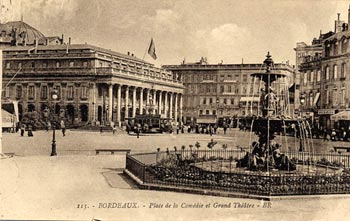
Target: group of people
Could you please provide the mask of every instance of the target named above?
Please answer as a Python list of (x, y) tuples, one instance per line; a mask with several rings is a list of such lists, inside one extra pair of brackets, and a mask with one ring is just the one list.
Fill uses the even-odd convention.
[[(16, 131), (20, 130), (20, 135), (22, 138), (25, 134), (25, 131), (27, 131), (27, 135), (28, 137), (32, 137), (34, 136), (33, 129), (34, 131), (32, 123), (28, 123), (20, 122)], [(66, 126), (64, 120), (61, 120), (59, 126), (63, 136), (67, 135), (66, 134)], [(48, 132), (51, 127), (52, 127), (51, 124), (47, 124), (49, 123), (45, 124), (45, 130)]]

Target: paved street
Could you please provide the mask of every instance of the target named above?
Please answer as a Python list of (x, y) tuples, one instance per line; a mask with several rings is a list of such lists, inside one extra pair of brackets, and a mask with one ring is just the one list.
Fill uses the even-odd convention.
[[(0, 160), (0, 219), (65, 219), (76, 220), (80, 219), (89, 220), (93, 218), (105, 220), (238, 220), (328, 220), (339, 214), (346, 214), (350, 208), (350, 198), (342, 196), (324, 196), (320, 199), (307, 197), (302, 200), (291, 199), (280, 201), (273, 201), (270, 209), (268, 204), (258, 200), (230, 198), (157, 191), (141, 190), (137, 189), (122, 173), (125, 163), (125, 158), (124, 154), (110, 155), (94, 155), (94, 148), (99, 147), (110, 147), (131, 148), (133, 152), (154, 151), (158, 147), (169, 147), (193, 144), (198, 140), (204, 146), (212, 138), (208, 135), (182, 134), (178, 135), (152, 135), (142, 136), (138, 139), (134, 136), (119, 134), (114, 136), (110, 133), (106, 133), (75, 131), (68, 131), (65, 137), (57, 132), (57, 157), (49, 157), (51, 149), (51, 132), (37, 131), (32, 138), (19, 136), (19, 134), (3, 134), (4, 152), (14, 152), (17, 156)], [(231, 131), (226, 135), (221, 134), (212, 136), (219, 144), (226, 143), (232, 146), (246, 144), (249, 140), (249, 134), (235, 131)], [(326, 151), (333, 143), (318, 140), (314, 143), (321, 152)], [(121, 208), (119, 207), (136, 206), (136, 208)], [(180, 208), (191, 206), (200, 208)], [(168, 202), (171, 208), (165, 208)], [(337, 219), (343, 221), (344, 216)], [(319, 143), (326, 144), (320, 147)], [(175, 203), (179, 208), (174, 208)], [(289, 138), (291, 143), (293, 138)]]
[[(256, 139), (254, 135), (251, 136), (248, 132), (242, 132), (232, 128), (225, 136), (220, 129), (219, 134), (211, 136), (207, 134), (142, 134), (139, 139), (134, 135), (129, 135), (122, 133), (114, 135), (110, 132), (98, 133), (100, 132), (91, 132), (72, 130), (68, 130), (64, 138), (60, 131), (56, 131), (57, 154), (62, 155), (70, 155), (74, 154), (87, 155), (95, 154), (94, 150), (97, 148), (128, 148), (135, 152), (143, 152), (156, 151), (158, 147), (165, 151), (167, 147), (172, 150), (175, 145), (179, 150), (182, 145), (194, 145), (197, 141), (201, 143), (201, 148), (206, 148), (208, 142), (213, 139), (219, 143), (214, 148), (221, 148), (223, 144), (228, 144), (228, 148), (237, 148), (236, 146), (248, 147), (250, 140), (253, 141)], [(3, 148), (5, 153), (14, 153), (19, 156), (23, 156), (42, 155), (46, 156), (50, 155), (51, 151), (52, 131), (35, 131), (33, 137), (20, 137), (19, 133), (3, 133)], [(329, 153), (334, 145), (341, 146), (346, 145), (350, 145), (350, 142), (326, 142), (321, 139), (314, 139), (312, 143), (310, 140), (310, 148), (312, 151), (312, 145), (315, 152)], [(299, 146), (299, 140), (292, 137), (280, 138), (282, 137), (276, 137), (275, 141), (282, 144), (282, 150), (298, 150)], [(286, 139), (289, 147), (286, 147)]]

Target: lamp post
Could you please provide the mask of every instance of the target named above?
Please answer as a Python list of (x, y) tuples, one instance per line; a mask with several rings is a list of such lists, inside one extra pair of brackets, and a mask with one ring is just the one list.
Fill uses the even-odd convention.
[(216, 101), (216, 118), (218, 121), (218, 117), (219, 113), (218, 115), (219, 110), (219, 106), (220, 100), (217, 96)]
[(51, 156), (55, 156), (57, 155), (56, 148), (55, 131), (56, 123), (55, 114), (56, 116), (55, 109), (56, 108), (55, 105), (57, 103), (55, 103), (58, 99), (58, 92), (56, 88), (54, 87), (52, 92), (51, 97), (53, 101), (53, 105), (52, 118), (52, 131), (53, 129), (52, 145)]
[[(302, 120), (303, 117), (303, 112), (305, 101), (305, 94), (300, 94), (299, 101), (300, 99), (299, 113)], [(299, 150), (300, 152), (304, 151), (304, 145), (303, 141), (302, 132), (301, 128), (299, 128), (300, 133), (299, 137), (300, 143)]]

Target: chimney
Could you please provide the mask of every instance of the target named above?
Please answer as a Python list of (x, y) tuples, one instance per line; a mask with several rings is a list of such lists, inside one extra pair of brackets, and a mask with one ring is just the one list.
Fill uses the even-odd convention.
[(130, 52), (127, 52), (127, 55), (130, 56)]
[(134, 57), (134, 54), (132, 52), (131, 56)]
[(71, 37), (69, 37), (69, 39), (68, 44), (71, 45)]

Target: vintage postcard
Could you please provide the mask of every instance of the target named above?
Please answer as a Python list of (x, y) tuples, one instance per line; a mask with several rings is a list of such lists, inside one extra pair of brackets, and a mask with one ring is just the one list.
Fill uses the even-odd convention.
[(0, 220), (84, 220), (90, 221), (124, 220), (264, 220), (348, 220), (350, 205), (350, 1), (247, 0), (0, 0), (0, 87), (1, 91), (0, 134)]

